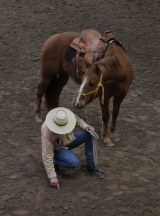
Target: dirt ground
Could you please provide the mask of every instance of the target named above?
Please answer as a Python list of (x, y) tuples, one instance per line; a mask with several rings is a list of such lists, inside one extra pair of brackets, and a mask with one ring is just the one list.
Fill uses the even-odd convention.
[[(59, 1), (53, 0), (34, 0), (0, 0), (0, 123), (0, 198), (0, 216), (59, 216), (63, 215), (76, 216), (98, 215), (103, 216), (160, 216), (160, 152), (159, 148), (160, 128), (160, 85), (159, 75), (160, 63), (159, 59), (160, 45), (160, 0), (113, 0), (84, 0), (80, 1), (66, 0)], [(105, 30), (111, 29), (118, 40), (122, 42), (133, 64), (135, 76), (130, 90), (121, 107), (117, 125), (118, 133), (122, 140), (112, 148), (104, 147), (100, 133), (101, 129), (101, 116), (99, 103), (96, 99), (88, 108), (89, 116), (89, 123), (95, 127), (99, 136), (98, 145), (98, 166), (105, 171), (104, 179), (98, 180), (84, 173), (79, 166), (75, 169), (71, 170), (64, 169), (61, 175), (59, 175), (60, 191), (49, 186), (49, 182), (41, 158), (41, 150), (40, 129), (41, 125), (36, 123), (34, 119), (34, 108), (36, 97), (36, 89), (40, 76), (40, 56), (41, 48), (45, 40), (53, 34), (66, 31), (80, 31), (90, 28), (98, 30), (103, 35)], [(74, 110), (71, 103), (78, 87), (71, 79), (64, 89), (61, 98), (60, 105), (71, 109), (80, 116), (84, 118), (84, 111)], [(83, 146), (74, 150), (82, 164), (85, 160)], [(42, 117), (45, 118), (44, 101), (42, 107)]]

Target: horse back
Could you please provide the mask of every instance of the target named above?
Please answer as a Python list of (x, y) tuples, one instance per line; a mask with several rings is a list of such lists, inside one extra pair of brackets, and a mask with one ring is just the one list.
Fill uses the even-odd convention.
[(79, 35), (79, 33), (75, 32), (65, 32), (63, 33), (55, 34), (48, 38), (44, 43), (42, 49), (42, 56), (49, 55), (51, 54), (52, 56), (55, 52), (58, 56), (58, 53), (62, 53), (64, 49), (65, 50), (66, 50), (70, 44), (73, 39)]
[[(66, 32), (62, 33), (53, 35), (47, 39), (44, 43), (42, 47), (41, 58), (41, 72), (42, 76), (52, 77), (58, 74), (58, 73), (67, 72), (68, 74), (71, 69), (72, 71), (72, 64), (68, 61), (65, 59), (65, 55), (66, 51), (70, 44), (73, 39), (79, 35), (79, 33), (75, 32)], [(65, 71), (66, 69), (67, 67), (69, 71)]]

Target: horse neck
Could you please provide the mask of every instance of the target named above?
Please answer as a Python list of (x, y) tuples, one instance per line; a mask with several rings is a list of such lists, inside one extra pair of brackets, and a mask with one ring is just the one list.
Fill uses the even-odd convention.
[(115, 43), (113, 43), (109, 45), (107, 50), (106, 50), (104, 58), (106, 58), (108, 56), (112, 56), (116, 55), (116, 53), (117, 47)]
[(104, 58), (100, 60), (100, 65), (103, 65), (102, 74), (102, 75), (106, 80), (110, 79), (114, 80), (112, 79), (117, 79), (119, 77), (118, 73), (118, 69), (120, 66), (119, 57), (118, 59), (119, 52), (117, 52), (118, 47), (114, 44), (111, 44), (105, 54)]
[(123, 52), (123, 54), (125, 53), (126, 55), (126, 51), (123, 46), (122, 43), (113, 38), (113, 41), (112, 38), (108, 44), (108, 46), (105, 53), (104, 57), (110, 55), (121, 55)]

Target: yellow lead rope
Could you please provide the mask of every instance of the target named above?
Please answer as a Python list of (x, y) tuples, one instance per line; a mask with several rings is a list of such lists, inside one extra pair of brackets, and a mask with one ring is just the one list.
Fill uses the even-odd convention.
[(101, 102), (103, 106), (104, 102), (104, 86), (102, 84), (102, 73), (97, 87), (94, 91), (84, 94), (83, 92), (77, 91), (79, 93), (85, 97), (85, 102), (86, 100), (86, 96), (95, 92), (94, 99), (95, 97), (97, 92), (100, 87), (102, 87), (102, 95)]

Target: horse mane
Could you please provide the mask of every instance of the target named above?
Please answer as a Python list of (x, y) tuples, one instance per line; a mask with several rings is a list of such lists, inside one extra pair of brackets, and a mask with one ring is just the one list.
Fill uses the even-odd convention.
[(102, 59), (98, 62), (96, 62), (97, 66), (102, 67), (102, 66), (106, 69), (104, 73), (105, 73), (105, 77), (107, 77), (107, 79), (121, 80), (125, 77), (122, 76), (123, 71), (120, 63), (117, 57), (115, 56), (108, 56), (103, 59)]

